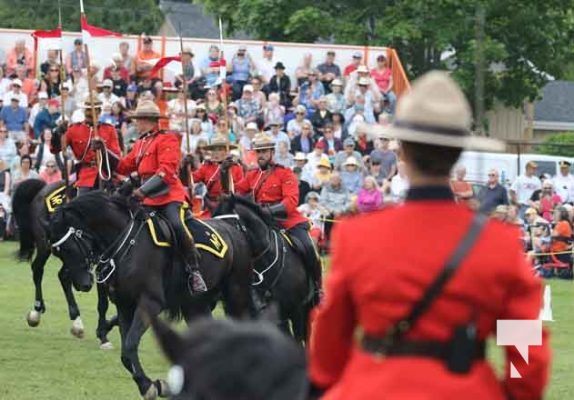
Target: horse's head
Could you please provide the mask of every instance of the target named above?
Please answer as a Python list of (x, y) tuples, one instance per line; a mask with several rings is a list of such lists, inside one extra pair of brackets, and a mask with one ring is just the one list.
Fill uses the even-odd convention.
[(85, 226), (81, 219), (71, 211), (64, 205), (58, 209), (52, 218), (48, 231), (48, 235), (52, 248), (53, 253), (63, 261), (63, 265), (69, 272), (72, 283), (76, 290), (86, 292), (90, 290), (93, 284), (94, 279), (90, 269), (93, 261), (93, 240), (89, 233), (85, 230)]
[(301, 400), (306, 398), (308, 383), (306, 376), (306, 364), (303, 350), (272, 323), (257, 321), (243, 322), (227, 320), (200, 319), (193, 323), (185, 335), (181, 336), (162, 321), (154, 317), (151, 323), (161, 348), (173, 366), (168, 376), (170, 391), (175, 394), (174, 399), (204, 398), (231, 399), (241, 398), (255, 400), (271, 399), (282, 400)]

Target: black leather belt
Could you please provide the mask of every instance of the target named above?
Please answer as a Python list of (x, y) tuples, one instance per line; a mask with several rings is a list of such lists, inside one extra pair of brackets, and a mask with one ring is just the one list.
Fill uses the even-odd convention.
[(97, 165), (96, 161), (92, 161), (90, 162), (82, 162), (79, 164), (83, 167), (93, 167)]
[[(446, 362), (452, 350), (452, 344), (448, 342), (428, 341), (402, 341), (398, 343), (388, 344), (383, 338), (364, 336), (360, 342), (361, 348), (367, 352), (377, 356), (394, 357), (401, 356), (422, 357), (438, 359)], [(485, 358), (486, 354), (486, 346), (484, 341), (476, 342), (474, 353), (474, 360), (480, 360)]]

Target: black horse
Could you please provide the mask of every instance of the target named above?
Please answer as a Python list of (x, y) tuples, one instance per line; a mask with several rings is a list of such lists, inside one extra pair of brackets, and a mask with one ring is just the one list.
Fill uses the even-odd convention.
[(236, 215), (239, 219), (225, 218), (240, 232), (247, 238), (251, 251), (254, 276), (252, 286), (256, 294), (254, 302), (259, 311), (267, 306), (271, 301), (276, 302), (279, 308), (280, 327), (287, 333), (292, 333), (297, 341), (304, 343), (308, 337), (308, 323), (310, 311), (314, 306), (314, 288), (311, 278), (307, 273), (301, 256), (295, 249), (293, 238), (288, 237), (282, 230), (276, 222), (263, 213), (261, 207), (250, 200), (233, 194), (222, 199), (214, 215), (218, 218)]
[[(42, 283), (45, 265), (51, 254), (51, 245), (48, 238), (48, 233), (51, 217), (56, 208), (63, 203), (66, 189), (63, 182), (48, 184), (38, 179), (30, 179), (18, 184), (12, 199), (14, 216), (19, 230), (19, 249), (17, 255), (20, 260), (27, 261), (33, 260), (31, 264), (35, 289), (35, 298), (34, 307), (27, 315), (28, 326), (37, 327), (46, 308), (42, 291)], [(83, 264), (68, 264), (64, 261), (58, 273), (68, 306), (69, 316), (72, 321), (71, 333), (78, 338), (82, 338), (84, 334), (84, 328), (79, 309), (73, 293), (72, 286), (78, 291), (86, 292), (90, 290), (93, 284), (93, 278), (87, 266)], [(107, 297), (102, 286), (98, 285), (98, 323), (96, 334), (100, 342), (100, 349), (110, 349), (113, 347), (106, 336), (115, 324), (114, 319), (110, 322), (106, 320), (106, 313), (109, 305)]]
[[(150, 380), (146, 375), (139, 360), (138, 349), (141, 338), (148, 326), (137, 310), (140, 306), (140, 299), (145, 295), (148, 312), (155, 315), (166, 309), (171, 319), (184, 318), (187, 322), (199, 316), (209, 316), (218, 299), (223, 298), (226, 313), (232, 317), (241, 318), (249, 314), (250, 304), (249, 283), (251, 276), (249, 245), (244, 237), (238, 234), (232, 226), (221, 220), (209, 220), (202, 226), (215, 229), (220, 239), (212, 238), (226, 245), (226, 251), (218, 256), (196, 244), (200, 251), (200, 269), (209, 289), (206, 293), (192, 295), (188, 287), (189, 275), (180, 259), (170, 247), (163, 247), (158, 239), (157, 224), (151, 224), (152, 212), (143, 208), (133, 210), (124, 197), (111, 197), (99, 192), (93, 192), (77, 198), (58, 209), (52, 220), (50, 235), (51, 240), (59, 243), (57, 251), (67, 263), (96, 263), (96, 277), (106, 282), (110, 296), (117, 306), (122, 346), (121, 359), (124, 366), (131, 374), (141, 394), (147, 399), (168, 395), (168, 389), (164, 382)], [(72, 234), (81, 231), (81, 235)]]

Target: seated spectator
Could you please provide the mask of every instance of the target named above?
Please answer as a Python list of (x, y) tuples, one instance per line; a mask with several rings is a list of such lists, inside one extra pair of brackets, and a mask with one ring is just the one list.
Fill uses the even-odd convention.
[(13, 192), (20, 183), (26, 180), (31, 179), (39, 179), (38, 173), (32, 169), (32, 158), (28, 155), (22, 155), (20, 159), (20, 167), (12, 171), (12, 186), (11, 191)]
[(14, 78), (11, 83), (11, 90), (7, 92), (4, 96), (3, 101), (4, 107), (8, 106), (11, 102), (13, 98), (18, 99), (19, 105), (20, 107), (27, 108), (28, 106), (28, 98), (26, 94), (22, 90), (22, 82), (19, 78)]
[(355, 142), (350, 136), (344, 140), (343, 145), (343, 149), (337, 152), (334, 158), (334, 170), (341, 171), (344, 163), (346, 162), (348, 158), (352, 156), (358, 161), (359, 165), (359, 169), (363, 170), (364, 166), (361, 155), (358, 151), (355, 150)]
[(293, 159), (295, 166), (295, 168), (299, 168), (301, 170), (299, 179), (308, 183), (309, 185), (313, 180), (313, 171), (309, 169), (307, 157), (303, 152), (297, 152)]
[(226, 136), (229, 141), (229, 143), (233, 144), (237, 143), (237, 135), (231, 128), (228, 123), (226, 119), (221, 119), (217, 121), (216, 128), (214, 134), (214, 136), (221, 135)]
[[(300, 205), (305, 203), (306, 196), (311, 190), (310, 186), (307, 180), (302, 179), (303, 168), (296, 166), (293, 169), (293, 171), (298, 180), (299, 198), (298, 204)], [(294, 159), (298, 157), (295, 155)]]
[(38, 113), (33, 126), (34, 136), (35, 139), (40, 139), (41, 136), (45, 129), (52, 129), (56, 127), (56, 122), (61, 115), (59, 108), (59, 104), (58, 100), (54, 99), (50, 99), (47, 103), (47, 107)]
[(42, 80), (40, 84), (40, 91), (47, 93), (49, 98), (55, 98), (60, 96), (61, 75), (60, 70), (58, 64), (52, 64), (49, 68), (47, 73)]
[(491, 169), (488, 173), (488, 180), (486, 185), (482, 187), (478, 195), (479, 207), (479, 212), (489, 214), (497, 205), (508, 205), (509, 203), (507, 190), (499, 182), (499, 175), (497, 169)]
[(343, 169), (340, 174), (342, 182), (346, 189), (351, 193), (355, 195), (360, 191), (363, 181), (362, 171), (359, 168), (359, 164), (356, 158), (350, 155), (347, 159), (343, 165)]
[(34, 164), (34, 169), (37, 171), (42, 172), (45, 170), (47, 163), (56, 163), (56, 156), (50, 152), (50, 147), (52, 136), (52, 128), (45, 128), (42, 133), (39, 145), (36, 146), (34, 154), (35, 163)]
[(309, 74), (313, 71), (312, 62), (312, 53), (305, 53), (303, 56), (302, 63), (297, 67), (295, 71), (295, 75), (297, 82), (297, 87), (300, 87), (304, 83), (308, 81)]
[(304, 154), (310, 153), (313, 149), (315, 145), (315, 141), (313, 138), (313, 133), (312, 124), (308, 120), (304, 120), (301, 125), (302, 129), (300, 134), (294, 137), (291, 142), (291, 148), (293, 152), (300, 152)]
[(322, 187), (330, 181), (331, 176), (332, 172), (331, 165), (328, 160), (322, 158), (317, 165), (316, 170), (313, 175), (311, 186), (312, 190), (317, 190), (315, 191), (321, 190)]
[[(367, 132), (363, 129), (357, 127), (354, 131), (354, 135), (356, 139), (355, 141), (356, 145), (355, 149), (364, 157), (370, 155), (374, 149), (373, 141), (368, 137)], [(357, 118), (353, 120), (353, 123), (358, 124), (364, 122), (361, 118), (354, 117)]]
[(194, 55), (190, 47), (184, 47), (181, 56), (182, 69), (183, 73), (176, 75), (174, 85), (176, 87), (181, 89), (183, 85), (187, 85), (187, 93), (193, 100), (201, 96), (201, 91), (199, 87), (199, 79), (201, 75), (200, 69), (195, 66), (193, 61)]
[(559, 195), (555, 193), (551, 179), (546, 179), (542, 185), (542, 191), (538, 199), (540, 212), (543, 218), (550, 222), (554, 221), (553, 220), (554, 209), (562, 204), (562, 200)]
[(263, 45), (263, 57), (258, 63), (258, 72), (264, 84), (268, 84), (273, 76), (274, 70), (274, 66), (277, 63), (273, 60), (274, 46), (270, 44)]
[(208, 87), (212, 87), (219, 83), (220, 71), (220, 53), (219, 48), (215, 45), (211, 45), (209, 49), (209, 53), (208, 57), (201, 62), (200, 66), (202, 75), (206, 80), (206, 84)]
[(311, 122), (313, 125), (316, 134), (322, 136), (323, 134), (324, 128), (326, 124), (330, 124), (332, 120), (331, 112), (327, 108), (327, 100), (325, 96), (321, 96), (318, 101), (318, 108), (313, 114), (311, 118)]
[(55, 99), (60, 104), (64, 104), (63, 108), (66, 115), (65, 115), (68, 120), (71, 119), (72, 114), (76, 108), (76, 103), (74, 98), (70, 94), (71, 88), (70, 84), (67, 82), (62, 85), (61, 95)]
[(275, 163), (283, 166), (287, 168), (291, 168), (294, 167), (294, 155), (289, 152), (288, 143), (290, 142), (280, 141), (276, 141), (276, 152), (274, 158)]
[(502, 222), (506, 222), (507, 221), (508, 213), (508, 206), (506, 205), (498, 205), (494, 210), (492, 213), (492, 218)]
[(335, 156), (338, 152), (343, 150), (343, 145), (340, 139), (335, 138), (333, 131), (333, 126), (329, 123), (324, 126), (324, 136), (317, 141), (319, 142), (323, 141), (325, 144), (324, 152), (328, 156), (331, 163), (334, 163)]
[(26, 95), (28, 100), (28, 104), (33, 104), (36, 100), (36, 96), (38, 89), (38, 85), (36, 80), (29, 77), (28, 72), (25, 66), (19, 65), (16, 69), (16, 73), (17, 77), (22, 83), (21, 91)]
[(550, 243), (550, 225), (547, 220), (546, 220), (539, 215), (536, 209), (532, 208), (526, 209), (524, 214), (527, 225), (527, 237), (525, 238), (527, 250), (533, 251), (536, 253), (542, 253), (542, 246), (546, 245)]
[(0, 203), (3, 207), (7, 214), (11, 214), (11, 176), (10, 171), (9, 164), (2, 159), (0, 159)]
[(19, 140), (25, 137), (28, 130), (27, 116), (26, 109), (20, 105), (20, 101), (18, 95), (13, 95), (10, 102), (5, 105), (0, 112), (0, 119), (9, 132), (9, 136), (14, 140)]
[(279, 94), (274, 92), (269, 95), (269, 101), (267, 102), (263, 112), (263, 117), (264, 123), (267, 127), (271, 122), (279, 122), (283, 127), (283, 123), (285, 114), (285, 108), (280, 103), (280, 98)]
[(41, 79), (48, 75), (50, 67), (53, 65), (57, 65), (59, 64), (58, 59), (58, 50), (48, 50), (47, 53), (47, 59), (40, 65)]
[(397, 164), (397, 168), (398, 172), (391, 180), (389, 189), (392, 201), (396, 203), (402, 202), (405, 198), (410, 185), (407, 177), (405, 169), (405, 165), (403, 161), (399, 161)]
[(241, 98), (235, 102), (235, 104), (238, 110), (238, 115), (247, 123), (252, 122), (256, 122), (260, 115), (260, 105), (258, 101), (253, 97), (253, 86), (248, 84), (243, 87), (243, 94)]
[(84, 73), (82, 69), (78, 68), (74, 68), (72, 72), (72, 76), (68, 82), (71, 88), (70, 95), (72, 95), (76, 104), (82, 104), (84, 100), (87, 96), (89, 91), (89, 83), (87, 77)]
[(147, 78), (151, 78), (149, 74), (153, 67), (154, 66), (147, 61), (149, 60), (161, 58), (161, 55), (153, 50), (153, 42), (152, 38), (148, 36), (144, 36), (142, 42), (142, 49), (138, 53), (135, 59), (135, 74), (138, 79)]
[(307, 218), (311, 224), (309, 234), (317, 246), (323, 236), (324, 228), (324, 219), (329, 215), (329, 211), (325, 207), (320, 204), (320, 197), (318, 193), (314, 191), (309, 191), (305, 197), (305, 202), (298, 206), (297, 209), (303, 216)]
[(136, 68), (135, 61), (134, 57), (129, 54), (129, 43), (124, 41), (123, 41), (119, 43), (119, 52), (121, 56), (122, 60), (122, 65), (129, 71), (130, 77), (127, 81), (133, 81), (132, 77), (135, 77)]
[(6, 165), (10, 166), (13, 160), (17, 155), (17, 149), (15, 143), (12, 139), (8, 137), (8, 130), (4, 125), (0, 125), (0, 158)]
[(474, 197), (473, 189), (471, 184), (465, 180), (466, 172), (466, 168), (461, 165), (456, 167), (455, 172), (455, 179), (451, 181), (451, 188), (455, 196), (456, 202), (468, 204), (470, 200)]
[(82, 39), (76, 38), (74, 41), (74, 47), (73, 51), (68, 54), (65, 61), (67, 74), (70, 75), (72, 74), (74, 68), (85, 69), (88, 67), (87, 56), (83, 48), (83, 44)]
[(120, 98), (114, 94), (113, 94), (112, 90), (114, 85), (111, 79), (107, 79), (103, 81), (102, 86), (102, 92), (98, 94), (98, 100), (103, 103), (102, 104), (106, 103), (111, 105), (112, 104), (118, 101), (120, 101)]
[(317, 70), (321, 73), (320, 80), (324, 86), (325, 92), (328, 93), (330, 92), (330, 86), (333, 81), (338, 78), (341, 78), (341, 71), (339, 66), (334, 62), (336, 55), (334, 51), (328, 51), (327, 53), (325, 62), (317, 66)]
[(12, 83), (10, 79), (5, 76), (4, 69), (1, 65), (0, 68), (0, 101), (2, 101), (3, 100), (5, 95), (10, 91)]
[(227, 73), (230, 74), (230, 78), (232, 87), (232, 101), (236, 101), (242, 96), (243, 88), (248, 82), (251, 76), (252, 71), (256, 71), (256, 66), (252, 59), (250, 54), (248, 54), (246, 45), (240, 45), (236, 54), (232, 58), (230, 62), (227, 62)]
[[(332, 220), (337, 219), (348, 212), (349, 212), (351, 205), (351, 196), (348, 190), (343, 186), (339, 173), (335, 172), (331, 176), (330, 181), (321, 189), (321, 205), (329, 211), (328, 219)], [(325, 221), (325, 235), (328, 241), (329, 240), (333, 222), (329, 221)]]
[(357, 89), (350, 91), (346, 97), (346, 101), (348, 105), (352, 106), (356, 104), (359, 106), (363, 106), (364, 113), (368, 123), (375, 123), (374, 116), (375, 112), (380, 112), (380, 103), (382, 98), (376, 87), (370, 83), (373, 81), (366, 77), (361, 77), (356, 84)]
[[(21, 165), (21, 160), (23, 156), (31, 156), (30, 150), (31, 146), (31, 140), (27, 137), (23, 139), (16, 142), (16, 147), (17, 155), (13, 159), (11, 166), (10, 166), (12, 171), (19, 169)], [(34, 164), (32, 163), (32, 169)]]
[(25, 40), (19, 39), (15, 41), (15, 46), (8, 52), (6, 62), (7, 76), (13, 78), (16, 74), (16, 69), (19, 64), (25, 66), (27, 71), (32, 72), (34, 69), (34, 57), (33, 52), (28, 49), (25, 44)]
[(327, 104), (327, 109), (332, 113), (343, 113), (346, 109), (347, 102), (343, 93), (343, 85), (341, 79), (334, 79), (331, 84), (331, 92), (326, 96)]
[(217, 122), (219, 118), (223, 117), (225, 112), (224, 105), (220, 99), (216, 88), (214, 87), (208, 90), (206, 94), (206, 98), (204, 103), (208, 116), (212, 121)]
[(277, 93), (279, 96), (279, 101), (282, 106), (287, 107), (291, 107), (291, 99), (290, 95), (291, 89), (291, 82), (289, 76), (285, 74), (285, 65), (281, 62), (277, 62), (274, 67), (275, 73), (271, 78), (267, 87), (267, 91), (270, 96), (273, 93)]
[(242, 118), (237, 115), (237, 107), (232, 103), (228, 104), (227, 111), (227, 119), (231, 127), (232, 131), (236, 133), (239, 137), (242, 136), (245, 130), (245, 123)]
[(271, 121), (269, 126), (270, 130), (266, 131), (267, 134), (272, 137), (275, 143), (275, 152), (278, 153), (279, 151), (279, 143), (285, 143), (288, 152), (291, 145), (289, 137), (286, 133), (281, 130), (282, 123), (279, 121)]
[(40, 111), (47, 107), (48, 96), (46, 92), (39, 92), (38, 95), (38, 102), (35, 103), (31, 108), (29, 113), (28, 124), (28, 125), (33, 127), (34, 125), (35, 120)]
[(62, 176), (61, 172), (57, 167), (55, 160), (53, 160), (48, 162), (43, 170), (39, 174), (39, 178), (46, 182), (48, 184), (54, 183), (62, 180)]
[(112, 93), (123, 101), (126, 96), (127, 91), (128, 81), (123, 78), (120, 73), (120, 69), (115, 66), (111, 68), (110, 75), (110, 79), (113, 85), (112, 88)]
[[(290, 120), (287, 124), (287, 132), (290, 138), (294, 138), (302, 133), (303, 128), (303, 124), (305, 121), (311, 124), (309, 120), (306, 118), (307, 112), (307, 108), (302, 105), (298, 105), (295, 109), (295, 118)], [(313, 132), (311, 136), (315, 135)]]
[(264, 112), (263, 111), (267, 104), (267, 95), (263, 89), (262, 85), (261, 78), (257, 76), (255, 76), (251, 78), (250, 83), (253, 87), (253, 97), (258, 101), (260, 108), (260, 112)]
[(381, 208), (383, 203), (383, 198), (381, 190), (377, 184), (376, 180), (371, 176), (365, 177), (361, 190), (359, 190), (356, 203), (358, 211), (362, 213), (375, 211)]
[[(103, 79), (119, 80), (123, 81), (127, 84), (130, 80), (130, 73), (128, 69), (124, 65), (124, 61), (122, 55), (119, 53), (114, 53), (112, 56), (112, 64), (105, 68), (103, 72)], [(115, 79), (112, 75), (113, 71), (117, 73)], [(122, 96), (116, 93), (117, 97), (122, 97)]]
[(374, 124), (375, 121), (372, 113), (366, 113), (364, 104), (365, 100), (363, 95), (357, 96), (355, 105), (349, 108), (345, 112), (344, 117), (346, 121), (349, 121), (347, 128), (350, 135), (355, 135), (356, 125), (364, 123), (370, 124)]
[(239, 147), (243, 152), (248, 151), (252, 149), (252, 140), (257, 133), (259, 133), (259, 128), (255, 122), (251, 122), (246, 125), (242, 135), (239, 140)]
[(376, 148), (370, 153), (369, 158), (370, 161), (379, 162), (381, 165), (381, 173), (385, 178), (388, 182), (396, 174), (397, 170), (397, 157), (394, 151), (390, 149), (390, 143), (389, 139), (385, 137), (382, 137), (377, 141)]
[[(192, 117), (196, 107), (196, 102), (190, 99), (185, 100), (185, 94), (183, 90), (179, 90), (176, 98), (169, 101), (167, 105), (167, 113), (170, 123), (170, 129), (182, 132), (185, 132), (186, 118), (188, 121), (188, 130), (190, 127), (190, 123), (189, 121)], [(187, 115), (186, 112), (186, 105), (187, 107)]]
[(325, 141), (318, 141), (315, 145), (313, 151), (307, 154), (308, 168), (314, 173), (318, 164), (323, 160), (329, 162), (328, 156), (324, 153), (326, 146)]
[(571, 269), (572, 258), (571, 250), (572, 248), (572, 225), (569, 219), (568, 211), (564, 207), (560, 206), (554, 210), (554, 221), (556, 222), (552, 230), (551, 235), (552, 239), (550, 247), (550, 251), (555, 254), (555, 256), (559, 261), (570, 264)]
[[(190, 133), (189, 137), (190, 147), (190, 152), (194, 153), (199, 145), (200, 142), (205, 143), (209, 143), (209, 134), (202, 130), (202, 125), (201, 120), (195, 118), (189, 120), (190, 126)], [(182, 138), (181, 148), (183, 153), (187, 155), (187, 138), (185, 133)]]
[(332, 115), (332, 121), (334, 137), (343, 141), (350, 136), (349, 135), (345, 125), (345, 120), (343, 114), (335, 111)]
[(353, 53), (353, 54), (351, 63), (345, 67), (343, 75), (347, 80), (353, 72), (355, 72), (361, 63), (362, 59), (362, 53), (358, 51), (357, 51)]
[(322, 84), (318, 79), (318, 71), (313, 70), (308, 73), (308, 81), (304, 82), (299, 88), (299, 92), (295, 100), (301, 105), (305, 106), (310, 112), (314, 112), (314, 111), (318, 106), (319, 99), (326, 94)]
[(378, 88), (385, 98), (388, 103), (389, 112), (394, 115), (394, 111), (396, 102), (396, 97), (393, 91), (393, 77), (391, 68), (388, 66), (388, 62), (385, 56), (381, 54), (382, 55), (377, 56), (377, 66), (370, 71), (370, 74), (376, 84)]
[(161, 346), (171, 363), (180, 367), (181, 375), (178, 379), (182, 384), (174, 394), (176, 398), (193, 399), (234, 400), (238, 399), (261, 400), (305, 400), (310, 387), (306, 375), (305, 355), (301, 347), (288, 337), (273, 324), (265, 322), (242, 322), (207, 318), (195, 321), (183, 338), (159, 319), (154, 318), (151, 323)]
[(524, 230), (525, 222), (524, 220), (519, 217), (518, 212), (518, 208), (514, 205), (509, 205), (508, 208), (506, 221), (510, 224), (515, 225), (521, 229), (522, 230)]
[(204, 104), (198, 104), (196, 108), (196, 118), (197, 118), (201, 121), (202, 131), (207, 133), (208, 134), (210, 138), (213, 134), (213, 123), (208, 117), (206, 108)]

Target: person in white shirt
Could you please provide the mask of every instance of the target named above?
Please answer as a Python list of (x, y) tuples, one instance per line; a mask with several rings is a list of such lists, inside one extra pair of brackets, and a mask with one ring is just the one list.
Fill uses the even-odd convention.
[(409, 184), (408, 179), (405, 173), (404, 161), (399, 161), (397, 164), (397, 170), (398, 172), (391, 180), (389, 189), (391, 197), (392, 202), (402, 202), (405, 198), (407, 192), (409, 188)]
[(537, 164), (533, 161), (526, 163), (525, 174), (518, 176), (511, 186), (510, 191), (511, 202), (520, 207), (520, 218), (524, 218), (524, 213), (530, 205), (530, 199), (534, 191), (541, 189), (542, 185), (540, 179), (536, 176)]
[(290, 150), (291, 142), (288, 135), (280, 129), (282, 125), (281, 121), (271, 121), (268, 126), (269, 129), (265, 133), (272, 137), (275, 143), (275, 152), (278, 153), (279, 151), (279, 143), (282, 142), (286, 143), (288, 151)]
[(574, 203), (574, 176), (570, 172), (571, 163), (565, 160), (560, 162), (559, 163), (560, 171), (553, 179), (553, 185), (557, 194), (558, 194), (564, 203)]
[(28, 107), (28, 98), (26, 94), (21, 90), (22, 86), (22, 81), (17, 78), (12, 80), (11, 86), (11, 90), (6, 93), (3, 98), (3, 103), (5, 107), (10, 104), (12, 98), (17, 97), (19, 100), (19, 106), (26, 108)]
[[(180, 90), (177, 97), (169, 101), (167, 105), (167, 114), (170, 119), (169, 124), (171, 130), (185, 132), (185, 122), (186, 116), (185, 112), (186, 110), (185, 106), (186, 106), (185, 94), (183, 90)], [(187, 99), (187, 109), (188, 129), (192, 128), (191, 127), (191, 119), (194, 113), (196, 106), (196, 102), (190, 99)]]
[(103, 81), (102, 88), (102, 92), (98, 94), (98, 100), (105, 104), (106, 103), (110, 104), (110, 105), (115, 103), (122, 100), (112, 92), (113, 87), (113, 83), (111, 79), (106, 79)]
[(268, 84), (270, 80), (275, 74), (274, 68), (275, 62), (273, 59), (274, 46), (269, 44), (263, 46), (263, 59), (257, 63), (258, 70), (264, 84)]

